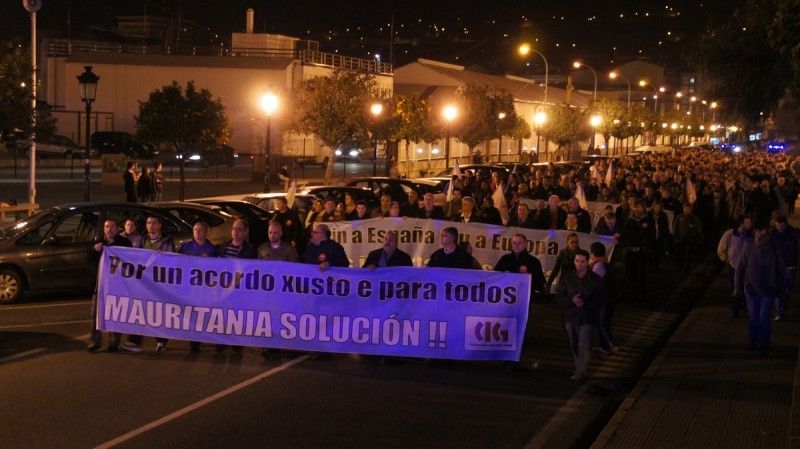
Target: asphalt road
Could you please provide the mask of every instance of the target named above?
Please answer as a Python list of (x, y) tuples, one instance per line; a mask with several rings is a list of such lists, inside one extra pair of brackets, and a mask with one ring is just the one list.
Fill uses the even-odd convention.
[[(96, 447), (281, 447), (416, 448), (439, 447), (468, 448), (520, 448), (553, 423), (554, 416), (574, 412), (568, 403), (579, 388), (568, 381), (572, 368), (561, 325), (560, 308), (549, 298), (538, 300), (529, 324), (520, 368), (511, 372), (500, 362), (471, 363), (398, 359), (384, 366), (377, 358), (332, 354), (320, 360), (310, 360), (306, 354), (286, 353), (265, 362), (257, 349), (246, 348), (241, 358), (231, 354), (215, 355), (208, 345), (199, 354), (191, 353), (186, 342), (172, 341), (167, 352), (154, 353), (154, 340), (145, 338), (143, 353), (90, 353), (85, 350), (90, 324), (90, 304), (86, 296), (42, 295), (25, 297), (19, 304), (0, 308), (0, 405), (0, 443), (6, 448)], [(650, 317), (663, 317), (667, 296), (683, 277), (667, 269), (659, 277), (650, 302), (620, 304), (614, 326), (622, 351), (607, 358), (594, 354), (591, 372), (611, 383), (647, 353), (636, 336), (655, 332)], [(575, 427), (566, 438), (575, 438), (585, 429)]]

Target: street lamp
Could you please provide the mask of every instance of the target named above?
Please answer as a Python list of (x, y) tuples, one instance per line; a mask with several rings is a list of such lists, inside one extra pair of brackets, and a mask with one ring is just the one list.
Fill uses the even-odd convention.
[(654, 101), (654, 112), (658, 112), (657, 110), (658, 94), (660, 92), (662, 93), (666, 91), (666, 88), (664, 87), (657, 88), (648, 81), (643, 79), (638, 82), (640, 87), (648, 87), (653, 89), (654, 95), (653, 97)]
[(539, 111), (534, 114), (534, 123), (536, 127), (537, 137), (537, 147), (536, 145), (537, 153), (537, 160), (540, 153), (540, 138), (542, 125), (546, 122), (547, 118), (547, 114), (543, 111)]
[(631, 98), (631, 85), (629, 79), (620, 73), (615, 71), (609, 72), (609, 78), (613, 80), (617, 78), (622, 78), (626, 82), (627, 88), (627, 109), (630, 110)]
[(681, 99), (683, 95), (682, 92), (678, 91), (680, 92), (676, 92), (674, 102), (674, 109), (676, 110), (680, 110), (680, 99)]
[(81, 87), (81, 100), (85, 103), (86, 123), (86, 138), (84, 152), (84, 161), (85, 183), (84, 201), (90, 201), (90, 158), (89, 154), (90, 148), (90, 141), (91, 123), (90, 118), (91, 114), (92, 104), (95, 101), (97, 85), (100, 77), (92, 72), (92, 66), (84, 66), (85, 72), (76, 77)]
[(446, 129), (445, 156), (445, 169), (449, 168), (450, 154), (450, 139), (451, 125), (453, 121), (457, 118), (458, 114), (458, 109), (456, 106), (449, 104), (444, 107), (442, 111), (443, 118), (444, 118), (447, 124)]
[[(31, 25), (31, 78), (32, 82), (31, 87), (32, 121), (31, 126), (29, 164), (29, 203), (32, 205), (36, 203), (36, 186), (35, 182), (36, 176), (36, 133), (35, 135), (36, 121), (37, 91), (37, 40), (36, 36), (37, 26), (37, 11), (41, 8), (42, 4), (41, 0), (23, 0), (23, 6), (29, 13)], [(16, 158), (15, 160), (15, 178), (16, 176)]]
[(596, 71), (591, 67), (579, 61), (575, 61), (573, 64), (573, 68), (578, 69), (585, 68), (589, 69), (592, 73), (594, 77), (593, 101), (596, 102), (598, 80)]
[(271, 92), (269, 92), (262, 95), (260, 103), (262, 109), (266, 115), (267, 119), (266, 131), (265, 154), (264, 183), (263, 192), (270, 192), (269, 180), (271, 144), (271, 119), (278, 106), (278, 96)]
[(592, 134), (591, 143), (591, 147), (593, 151), (595, 146), (595, 141), (597, 129), (601, 124), (603, 120), (602, 116), (598, 114), (594, 114), (589, 118), (589, 123), (593, 130)]
[[(374, 102), (370, 107), (370, 111), (374, 118), (376, 123), (383, 111), (383, 104), (378, 102)], [(378, 140), (374, 136), (373, 132), (374, 145), (373, 158), (373, 176), (377, 176), (377, 154)]]
[(532, 52), (537, 54), (543, 59), (545, 67), (544, 93), (544, 103), (547, 103), (548, 83), (549, 72), (549, 68), (547, 60), (544, 55), (540, 52), (532, 48), (530, 44), (526, 43), (522, 43), (518, 48), (518, 54), (524, 57), (526, 57)]
[(693, 104), (697, 101), (697, 97), (695, 96), (691, 96), (690, 99), (689, 112), (692, 112), (693, 108)]

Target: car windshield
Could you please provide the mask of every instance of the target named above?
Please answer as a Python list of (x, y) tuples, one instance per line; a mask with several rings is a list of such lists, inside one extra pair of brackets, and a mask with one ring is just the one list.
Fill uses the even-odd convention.
[(49, 210), (42, 211), (27, 219), (6, 225), (0, 228), (0, 239), (13, 238), (27, 231), (39, 223), (50, 220), (59, 213), (59, 209), (47, 209)]

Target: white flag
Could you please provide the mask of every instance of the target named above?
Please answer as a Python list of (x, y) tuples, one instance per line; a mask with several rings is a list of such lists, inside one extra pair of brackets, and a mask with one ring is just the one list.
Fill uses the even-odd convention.
[(614, 174), (613, 173), (613, 160), (610, 160), (605, 179), (606, 186), (610, 187), (612, 183)]
[(694, 186), (689, 176), (687, 176), (686, 191), (687, 195), (687, 199), (689, 203), (693, 204), (696, 202), (697, 198), (697, 194)]
[(453, 193), (454, 183), (455, 179), (459, 179), (462, 175), (458, 161), (456, 161), (453, 169), (446, 196), (447, 203), (453, 199)]
[(499, 211), (503, 225), (507, 224), (509, 220), (509, 216), (508, 207), (505, 197), (503, 193), (503, 186), (501, 182), (496, 188), (492, 195), (492, 199), (494, 203), (494, 205)]
[(286, 193), (286, 199), (288, 208), (292, 209), (294, 202), (297, 189), (297, 182), (296, 180), (292, 180), (291, 184), (287, 192)]
[(580, 181), (576, 185), (575, 197), (578, 201), (581, 208), (585, 210), (588, 209), (588, 205), (584, 190)]

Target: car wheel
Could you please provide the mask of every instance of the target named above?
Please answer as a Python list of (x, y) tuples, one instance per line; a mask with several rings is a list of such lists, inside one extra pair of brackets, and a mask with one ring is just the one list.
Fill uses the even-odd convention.
[(8, 304), (16, 302), (22, 295), (23, 287), (22, 279), (16, 271), (10, 270), (0, 270), (0, 304)]

